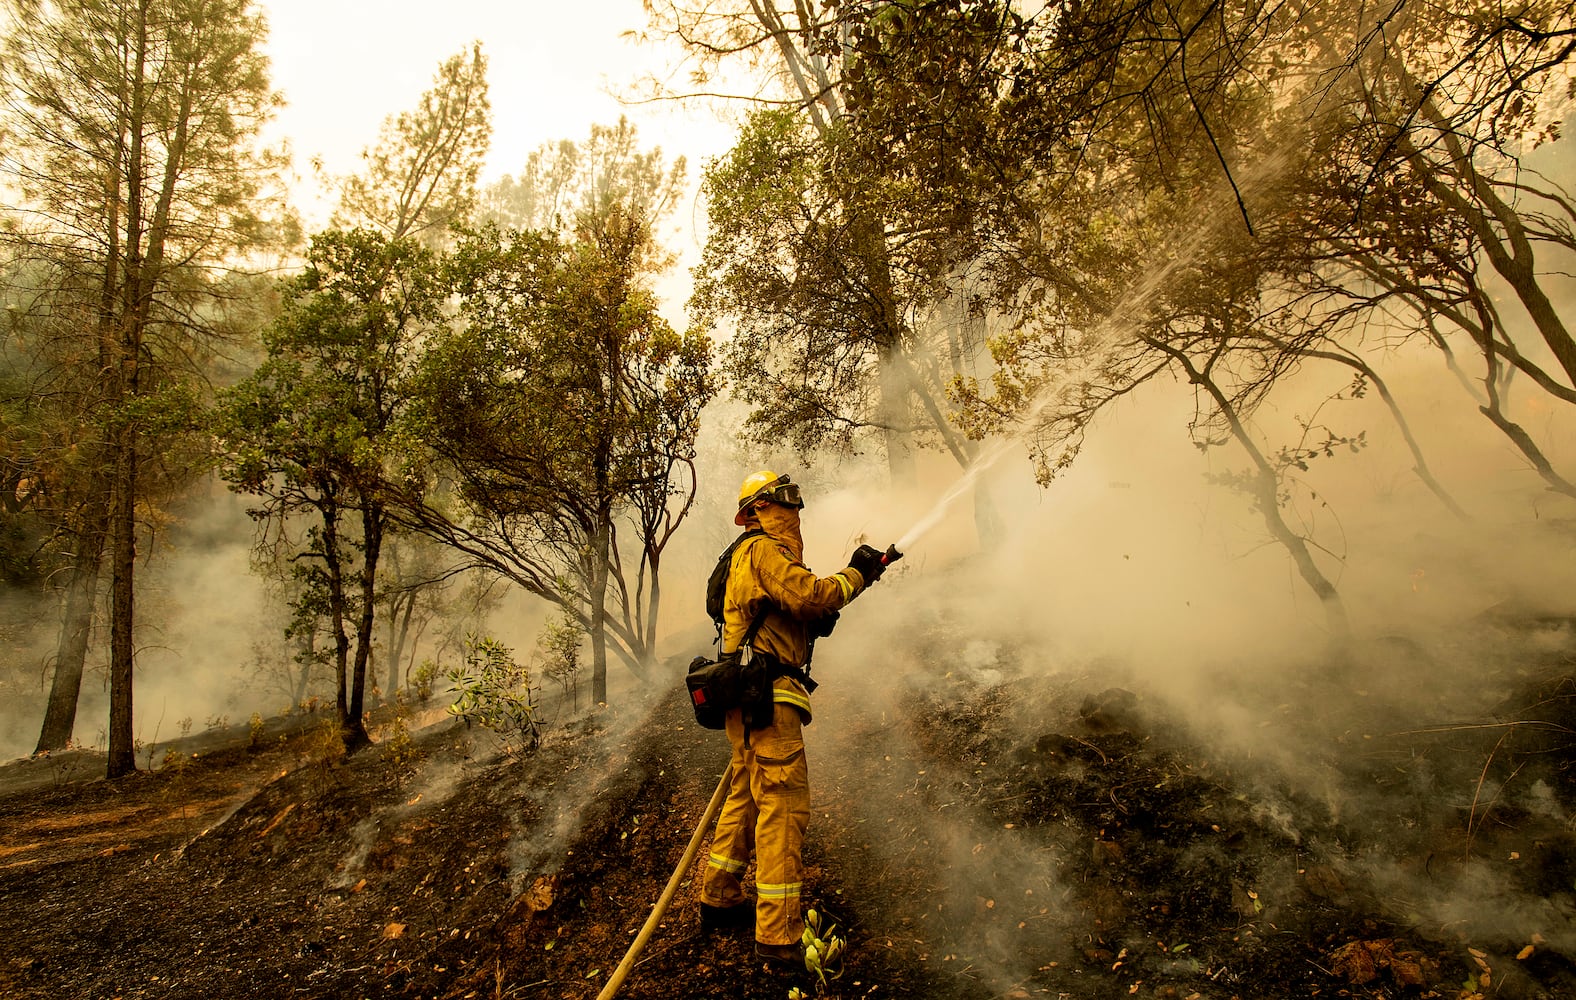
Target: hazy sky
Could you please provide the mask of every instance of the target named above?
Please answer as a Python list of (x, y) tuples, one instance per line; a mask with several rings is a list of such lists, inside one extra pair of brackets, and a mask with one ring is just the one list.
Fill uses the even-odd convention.
[(643, 71), (660, 71), (672, 62), (670, 54), (621, 36), (646, 25), (640, 0), (521, 0), (512, 4), (491, 0), (379, 0), (258, 0), (269, 19), (274, 83), (289, 103), (279, 114), (275, 134), (290, 138), (298, 171), (308, 178), (310, 158), (320, 155), (330, 171), (350, 171), (360, 150), (374, 141), (384, 117), (413, 106), (443, 60), (479, 39), (488, 58), (494, 134), (487, 179), (517, 171), (531, 150), (548, 141), (584, 138), (592, 123), (613, 123), (622, 112), (638, 124), (644, 146), (661, 146), (667, 156), (688, 155), (693, 179), (705, 158), (727, 148), (732, 128), (704, 110), (661, 106), (623, 106), (608, 91), (628, 87)]

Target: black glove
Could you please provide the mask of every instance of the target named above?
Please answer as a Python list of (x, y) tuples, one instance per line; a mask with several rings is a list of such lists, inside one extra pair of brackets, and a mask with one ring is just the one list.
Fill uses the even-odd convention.
[(849, 566), (859, 572), (867, 586), (877, 581), (885, 570), (882, 552), (867, 544), (861, 544), (849, 558)]

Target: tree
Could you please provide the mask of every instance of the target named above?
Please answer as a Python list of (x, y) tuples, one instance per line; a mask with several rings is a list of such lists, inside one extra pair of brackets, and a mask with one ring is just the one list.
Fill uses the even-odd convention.
[(425, 536), (390, 530), (385, 536), (384, 557), (381, 561), (378, 604), (386, 613), (386, 676), (385, 699), (391, 701), (409, 678), (417, 647), (428, 625), (451, 601), (449, 591), (454, 580), (466, 572), (464, 559)]
[(460, 52), (440, 64), (432, 88), (423, 93), (415, 109), (390, 116), (384, 123), (377, 143), (362, 151), (363, 170), (339, 181), (340, 203), (333, 221), (340, 228), (373, 227), (393, 240), (413, 237), (432, 247), (448, 242), (450, 228), (468, 221), (477, 201), (477, 183), (490, 144), (492, 128), (488, 98), (487, 61), (477, 41), (468, 55)]
[[(1332, 92), (1333, 120), (1317, 133), (1322, 156), (1298, 190), (1304, 217), (1320, 220), (1303, 253), (1302, 294), (1339, 302), (1343, 310), (1390, 308), (1410, 317), (1413, 338), (1431, 343), (1472, 395), (1480, 411), (1520, 451), (1551, 491), (1576, 498), (1576, 485), (1557, 469), (1533, 435), (1512, 417), (1505, 399), (1511, 376), (1521, 376), (1552, 405), (1576, 403), (1576, 341), (1552, 302), (1549, 280), (1567, 269), (1575, 247), (1573, 202), (1556, 179), (1539, 175), (1526, 161), (1526, 153), (1559, 138), (1570, 57), (1576, 52), (1576, 17), (1559, 5), (1531, 5), (1509, 16), (1409, 9), (1381, 30), (1385, 42), (1360, 49), (1358, 67)], [(1480, 365), (1475, 379), (1462, 365)], [(1496, 280), (1512, 294), (1495, 294)], [(1473, 58), (1490, 50), (1493, 60)]]
[[(1235, 440), (1252, 463), (1241, 483), (1342, 632), (1344, 619), (1309, 546), (1276, 510), (1300, 446), (1266, 447), (1252, 433), (1252, 414), (1292, 374), (1314, 365), (1343, 364), (1384, 395), (1414, 456), (1416, 473), (1449, 505), (1370, 357), (1373, 347), (1401, 336), (1386, 314), (1401, 306), (1414, 313), (1410, 330), (1451, 352), (1441, 330), (1454, 324), (1483, 354), (1482, 408), (1558, 492), (1571, 488), (1500, 405), (1503, 372), (1512, 368), (1562, 400), (1571, 386), (1559, 360), (1571, 342), (1537, 283), (1536, 252), (1572, 250), (1569, 198), (1519, 167), (1519, 151), (1547, 136), (1574, 40), (1568, 9), (1536, 4), (1509, 16), (1495, 9), (1414, 8), (1366, 14), (1335, 5), (1283, 8), (1118, 0), (1021, 16), (1007, 3), (966, 1), (853, 7), (845, 88), (855, 140), (889, 152), (878, 178), (939, 189), (965, 209), (950, 216), (960, 244), (975, 248), (986, 306), (1001, 316), (991, 394), (969, 379), (955, 387), (965, 423), (975, 435), (1020, 426), (1036, 442), (1043, 479), (1072, 461), (1089, 423), (1105, 406), (1171, 374), (1197, 387), (1200, 406), (1189, 428), (1200, 447)], [(1486, 262), (1513, 288), (1555, 369), (1546, 369), (1508, 333), (1482, 273)]]
[[(695, 497), (694, 446), (700, 411), (712, 395), (708, 342), (698, 334), (677, 335), (660, 316), (646, 280), (671, 262), (650, 229), (674, 208), (683, 185), (684, 160), (665, 166), (660, 150), (640, 151), (634, 126), (622, 119), (615, 127), (593, 126), (587, 140), (545, 146), (533, 153), (518, 178), (506, 178), (484, 194), (484, 212), (494, 224), (465, 236), (452, 257), (463, 328), (433, 344), (422, 364), (427, 425), (421, 436), (439, 453), (434, 486), (452, 478), (459, 495), (418, 494), (403, 509), (402, 522), (467, 553), (476, 566), (502, 575), (557, 606), (592, 639), (593, 697), (606, 701), (607, 641), (632, 669), (644, 672), (654, 652), (660, 601), (660, 556)], [(620, 525), (636, 529), (621, 543)]]
[[(437, 452), (439, 474), (453, 478), (461, 506), (453, 511), (422, 501), (402, 505), (399, 515), (409, 526), (442, 539), (531, 593), (564, 609), (591, 638), (594, 701), (607, 701), (607, 643), (637, 673), (649, 665), (660, 596), (656, 583), (661, 550), (694, 497), (693, 456), (700, 411), (712, 394), (707, 339), (695, 332), (679, 336), (660, 315), (642, 275), (652, 251), (645, 219), (615, 206), (604, 218), (581, 215), (582, 228), (572, 241), (541, 231), (505, 232), (490, 226), (468, 236), (455, 250), (455, 285), (463, 324), (435, 341), (421, 364), (422, 438)], [(635, 509), (637, 566), (626, 571), (618, 535), (619, 520)]]
[(6, 528), (4, 577), (10, 585), (37, 588), (41, 598), (52, 588), (59, 592), (59, 637), (52, 659), (51, 684), (36, 752), (64, 748), (72, 738), (96, 606), (105, 528), (103, 523), (101, 451), (94, 426), (95, 410), (102, 404), (100, 370), (94, 345), (79, 334), (84, 311), (44, 306), (55, 296), (40, 296), (37, 266), (11, 270), (6, 281), (8, 335), (0, 352), (0, 440), (4, 440), (4, 481), (0, 485)]
[(970, 462), (976, 446), (956, 432), (939, 402), (946, 379), (939, 365), (964, 362), (947, 310), (936, 307), (949, 294), (946, 279), (967, 261), (941, 220), (955, 214), (943, 198), (929, 202), (940, 214), (909, 226), (923, 215), (906, 213), (919, 188), (887, 183), (880, 166), (892, 152), (856, 142), (849, 90), (858, 24), (909, 4), (796, 2), (791, 8), (717, 0), (693, 3), (647, 3), (656, 29), (683, 44), (694, 63), (691, 78), (702, 86), (729, 62), (742, 62), (767, 80), (764, 92), (745, 98), (758, 108), (733, 151), (708, 171), (704, 187), (712, 229), (693, 307), (706, 323), (737, 323), (740, 333), (728, 342), (729, 369), (753, 376), (734, 380), (734, 393), (753, 404), (751, 431), (762, 439), (777, 439), (785, 432), (803, 448), (847, 447), (857, 434), (874, 432), (880, 439), (894, 484), (912, 482), (914, 438), (944, 447), (961, 465)]
[[(287, 286), (287, 310), (266, 340), (268, 358), (254, 375), (230, 394), (222, 424), (226, 445), (225, 475), (237, 489), (262, 497), (260, 545), (289, 548), (289, 558), (310, 560), (297, 594), (297, 629), (311, 636), (321, 616), (333, 637), (338, 719), (348, 750), (370, 742), (362, 718), (379, 601), (389, 603), (390, 589), (379, 585), (379, 566), (385, 543), (395, 527), (387, 511), (390, 479), (406, 475), (416, 449), (401, 425), (410, 402), (406, 380), (421, 338), (445, 316), (445, 293), (438, 250), (476, 202), (476, 181), (491, 135), (485, 60), (478, 45), (445, 61), (415, 109), (387, 118), (378, 143), (364, 152), (365, 171), (342, 180), (338, 222), (363, 227), (325, 232), (314, 237), (305, 274)], [(296, 531), (293, 518), (311, 514), (304, 536)], [(393, 607), (415, 594), (395, 588)]]
[[(132, 695), (136, 546), (149, 417), (164, 410), (153, 396), (174, 383), (165, 365), (180, 360), (186, 347), (222, 327), (225, 273), (242, 255), (276, 241), (283, 234), (263, 221), (276, 160), (257, 150), (258, 133), (275, 106), (262, 53), (263, 22), (246, 0), (106, 0), (68, 5), (8, 0), (9, 28), (5, 55), (7, 136), (4, 168), (19, 199), (9, 237), (22, 257), (48, 260), (62, 282), (54, 290), (77, 306), (92, 306), (92, 330), (104, 392), (94, 423), (102, 429), (103, 473), (89, 502), (97, 509), (83, 523), (104, 526), (111, 555), (111, 700), (108, 774), (113, 778), (134, 769)], [(86, 561), (98, 546), (81, 546)]]
[(583, 214), (603, 219), (616, 210), (640, 212), (654, 227), (672, 211), (682, 193), (688, 164), (683, 156), (665, 166), (661, 149), (640, 150), (636, 127), (622, 116), (615, 126), (593, 125), (587, 138), (578, 143), (566, 139), (533, 150), (518, 176), (506, 176), (483, 191), (478, 221), (493, 222), (502, 228), (569, 232)]
[[(379, 559), (389, 526), (388, 481), (411, 478), (417, 448), (403, 433), (402, 421), (411, 401), (405, 384), (418, 342), (442, 321), (446, 291), (435, 254), (408, 239), (392, 240), (367, 230), (321, 233), (313, 239), (305, 272), (289, 283), (283, 315), (264, 336), (268, 357), (255, 373), (225, 393), (219, 428), (225, 456), (220, 472), (235, 490), (262, 498), (264, 504), (251, 513), (263, 525), (262, 543), (288, 545), (295, 559), (309, 560), (308, 593), (318, 589), (326, 598), (329, 630), (334, 642), (338, 721), (348, 750), (370, 742), (363, 720), (367, 669), (373, 645)], [(297, 516), (310, 514), (304, 545), (290, 533)]]

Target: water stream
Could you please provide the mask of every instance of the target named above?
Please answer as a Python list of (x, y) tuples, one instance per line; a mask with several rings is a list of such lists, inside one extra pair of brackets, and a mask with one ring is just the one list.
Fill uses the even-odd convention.
[[(1237, 224), (1238, 217), (1228, 200), (1229, 190), (1216, 191), (1212, 204), (1201, 205), (1179, 238), (1164, 244), (1163, 257), (1153, 262), (1096, 327), (1088, 341), (1092, 357), (1099, 354), (1100, 345), (1109, 344), (1142, 323), (1145, 311), (1175, 272), (1195, 259), (1211, 236), (1225, 226)], [(1033, 430), (1062, 387), (1077, 378), (1078, 372), (1070, 367), (1040, 388), (1013, 425), (987, 446), (969, 463), (958, 479), (916, 523), (894, 545), (902, 554), (941, 521), (951, 507), (1028, 432)], [(1275, 153), (1239, 176), (1243, 182), (1258, 185), (1276, 182), (1287, 163), (1285, 153)], [(1097, 356), (1093, 365), (1087, 357), (1081, 364), (1091, 378), (1097, 369)]]

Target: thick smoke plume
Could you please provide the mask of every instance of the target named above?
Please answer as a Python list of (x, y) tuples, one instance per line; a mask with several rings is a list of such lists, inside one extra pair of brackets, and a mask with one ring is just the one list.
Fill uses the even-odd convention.
[[(885, 545), (934, 520), (886, 577), (845, 611), (835, 633), (816, 647), (816, 722), (807, 730), (817, 828), (828, 801), (855, 805), (856, 828), (828, 830), (826, 849), (878, 869), (923, 863), (938, 881), (920, 918), (998, 965), (991, 975), (1001, 987), (1026, 979), (1011, 933), (989, 933), (986, 909), (1007, 905), (1060, 941), (1091, 936), (1089, 901), (1075, 905), (1058, 871), (1092, 849), (1071, 827), (1031, 843), (1019, 829), (986, 829), (969, 786), (937, 788), (921, 770), (935, 732), (915, 728), (916, 706), (987, 705), (1019, 754), (1080, 731), (1083, 703), (1113, 689), (1131, 693), (1135, 715), (1184, 738), (1240, 798), (1240, 819), (1279, 845), (1254, 861), (1261, 880), (1241, 905), (1272, 919), (1294, 892), (1329, 891), (1439, 939), (1461, 934), (1514, 952), (1529, 941), (1572, 955), (1570, 885), (1552, 896), (1533, 869), (1564, 860), (1527, 858), (1517, 880), (1477, 859), (1494, 841), (1471, 833), (1493, 807), (1509, 809), (1568, 841), (1573, 817), (1551, 786), (1492, 769), (1499, 738), (1517, 734), (1513, 705), (1541, 675), (1575, 660), (1576, 504), (1550, 492), (1466, 396), (1424, 356), (1391, 358), (1392, 384), (1440, 480), (1472, 518), (1459, 520), (1410, 472), (1410, 458), (1384, 410), (1371, 399), (1334, 401), (1319, 416), (1345, 434), (1363, 433), (1367, 446), (1318, 459), (1288, 488), (1294, 520), (1313, 536), (1354, 622), (1351, 643), (1335, 643), (1321, 608), (1243, 495), (1216, 484), (1241, 461), (1225, 447), (1200, 453), (1185, 435), (1192, 402), (1184, 387), (1160, 388), (1106, 416), (1073, 468), (1043, 491), (1032, 485), (1026, 464), (1008, 458), (979, 478), (1004, 526), (995, 538), (977, 535), (971, 490), (938, 511), (960, 471), (938, 457), (922, 455), (917, 490), (887, 489), (883, 468), (867, 458), (805, 469), (789, 454), (718, 449), (701, 515), (714, 522), (714, 551), (729, 538), (733, 484), (760, 467), (806, 482), (806, 562), (822, 576), (842, 566), (855, 544)], [(1272, 442), (1296, 433), (1300, 420), (1343, 387), (1304, 376), (1275, 408), (1259, 413), (1258, 430)], [(1576, 428), (1568, 415), (1526, 399), (1558, 468), (1576, 462)], [(1198, 847), (1193, 862), (1224, 868), (1226, 848)], [(1059, 699), (1016, 701), (1052, 689)], [(710, 566), (697, 554), (690, 578)], [(1097, 757), (1076, 766), (1100, 771)]]

